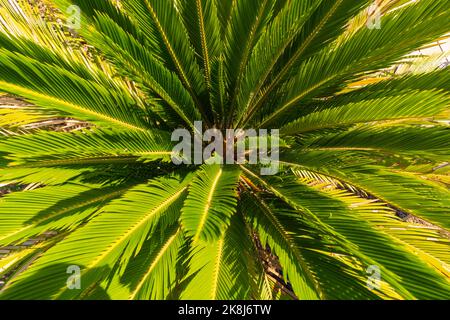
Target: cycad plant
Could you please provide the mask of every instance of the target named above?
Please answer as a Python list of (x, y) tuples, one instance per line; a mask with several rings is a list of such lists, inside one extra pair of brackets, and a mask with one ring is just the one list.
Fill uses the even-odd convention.
[[(396, 66), (411, 63), (420, 49), (444, 37), (450, 30), (450, 9), (446, 0), (380, 1), (356, 0), (72, 0), (0, 0), (0, 91), (24, 98), (25, 106), (5, 106), (0, 109), (0, 184), (9, 193), (0, 197), (0, 244), (6, 254), (0, 261), (0, 275), (7, 275), (0, 299), (448, 299), (450, 295), (450, 205), (448, 169), (449, 151), (449, 71), (443, 67), (419, 73), (396, 73)], [(182, 128), (194, 133), (196, 120), (204, 123), (202, 129), (279, 129), (279, 171), (273, 175), (261, 175), (262, 164), (173, 164), (172, 131)]]

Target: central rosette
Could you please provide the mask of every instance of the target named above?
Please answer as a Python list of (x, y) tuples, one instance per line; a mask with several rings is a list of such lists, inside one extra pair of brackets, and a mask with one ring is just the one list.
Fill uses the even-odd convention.
[(202, 121), (195, 121), (194, 124), (193, 132), (186, 129), (176, 129), (172, 134), (171, 140), (179, 142), (172, 150), (172, 160), (175, 165), (186, 164), (194, 164), (198, 165), (205, 164), (246, 164), (261, 165), (261, 175), (272, 175), (278, 172), (279, 138), (279, 130), (275, 129), (270, 130), (270, 136), (267, 129), (228, 129), (220, 130), (216, 128), (207, 129), (203, 132), (203, 125)]

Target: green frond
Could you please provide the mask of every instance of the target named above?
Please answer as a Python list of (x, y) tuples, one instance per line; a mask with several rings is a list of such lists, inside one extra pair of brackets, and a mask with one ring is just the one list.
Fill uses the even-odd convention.
[[(194, 121), (200, 118), (199, 113), (195, 106), (195, 102), (190, 95), (188, 90), (184, 88), (182, 83), (176, 75), (176, 74), (168, 69), (155, 58), (140, 41), (138, 37), (134, 37), (123, 29), (110, 17), (106, 15), (98, 14), (94, 20), (95, 31), (86, 34), (87, 39), (96, 46), (104, 48), (102, 54), (105, 54), (107, 58), (118, 66), (120, 70), (127, 70), (124, 76), (128, 76), (141, 85), (143, 91), (151, 96), (155, 95), (167, 104), (166, 109), (160, 110), (155, 106), (150, 106), (151, 110), (160, 115), (164, 120), (168, 116), (181, 118), (184, 124), (192, 126)], [(171, 120), (177, 125), (179, 121)]]
[[(148, 125), (139, 116), (142, 112), (125, 89), (118, 86), (114, 88), (108, 88), (98, 83), (84, 79), (64, 69), (50, 65), (42, 64), (38, 61), (19, 54), (14, 54), (1, 48), (0, 61), (0, 87), (4, 91), (21, 96), (41, 107), (60, 111), (67, 115), (73, 115), (85, 120), (97, 122), (116, 127), (140, 131), (145, 131)], [(58, 81), (58, 86), (54, 85), (55, 79)], [(134, 110), (133, 114), (130, 110)]]
[(257, 94), (262, 88), (280, 58), (289, 48), (297, 35), (301, 32), (302, 28), (308, 19), (320, 2), (318, 1), (294, 1), (294, 2), (284, 6), (268, 27), (265, 33), (261, 35), (251, 54), (238, 97), (238, 112), (237, 116), (240, 121), (245, 110), (252, 107), (251, 102), (255, 99)]
[(47, 44), (41, 42), (34, 37), (21, 34), (17, 34), (6, 32), (0, 32), (0, 40), (1, 48), (27, 57), (50, 65), (54, 65), (73, 73), (86, 80), (97, 81), (107, 85), (113, 82), (110, 77), (101, 70), (93, 61), (89, 61), (83, 51), (70, 48), (66, 45), (61, 45), (61, 35), (54, 35), (55, 39), (51, 39), (51, 48), (44, 46)]
[[(117, 266), (123, 271), (130, 258), (140, 252), (144, 243), (156, 230), (170, 226), (178, 219), (180, 206), (184, 197), (189, 179), (182, 180), (170, 177), (152, 181), (148, 184), (140, 185), (129, 190), (119, 199), (114, 201), (102, 208), (100, 213), (86, 225), (78, 229), (56, 245), (51, 248), (34, 264), (32, 269), (26, 271), (16, 278), (1, 295), (2, 299), (10, 297), (35, 299), (41, 296), (64, 299), (82, 297), (88, 293), (92, 285), (108, 276), (106, 270), (110, 270)], [(70, 265), (78, 265), (81, 269), (84, 283), (83, 290), (69, 290), (65, 283), (66, 275), (65, 268)], [(42, 279), (46, 278), (49, 273), (53, 273), (54, 277), (42, 287)], [(37, 275), (29, 277), (29, 273)], [(29, 288), (24, 292), (23, 287)]]
[(26, 126), (35, 123), (43, 121), (52, 119), (52, 113), (44, 113), (40, 110), (36, 108), (27, 107), (5, 106), (0, 105), (0, 127), (4, 129), (16, 130), (26, 128)]
[(406, 54), (447, 32), (449, 23), (445, 13), (449, 11), (443, 3), (429, 0), (423, 0), (382, 17), (381, 22), (384, 28), (378, 29), (362, 28), (343, 43), (337, 46), (333, 44), (325, 48), (318, 54), (301, 64), (295, 77), (288, 82), (282, 101), (259, 125), (264, 128), (286, 115), (286, 111), (291, 110), (300, 102), (313, 96), (325, 96), (330, 87), (339, 86), (344, 79), (348, 79), (356, 74), (361, 74), (389, 67), (394, 64)]
[(304, 61), (338, 36), (344, 31), (344, 27), (348, 20), (369, 3), (369, 1), (352, 1), (348, 0), (330, 1), (311, 1), (310, 5), (314, 11), (307, 21), (305, 21), (299, 33), (295, 35), (294, 43), (288, 52), (284, 54), (283, 59), (280, 63), (279, 69), (274, 72), (273, 78), (265, 87), (254, 93), (254, 97), (252, 100), (252, 106), (243, 122), (246, 123), (253, 117), (255, 112), (261, 108), (273, 91), (283, 82), (288, 74), (295, 74), (292, 69), (297, 70), (303, 61)]
[(242, 230), (246, 229), (241, 215), (234, 215), (231, 219), (231, 223), (225, 228), (223, 233), (214, 242), (200, 242), (194, 245), (192, 255), (190, 266), (190, 270), (186, 277), (192, 277), (188, 282), (186, 289), (180, 298), (185, 299), (216, 300), (231, 299), (249, 299), (251, 293), (250, 288), (254, 287), (250, 265), (247, 261), (256, 258), (251, 255), (250, 247), (252, 247), (250, 235)]
[[(366, 190), (378, 198), (383, 200), (409, 213), (411, 213), (446, 229), (450, 228), (450, 223), (445, 213), (450, 203), (450, 193), (446, 188), (440, 187), (432, 182), (421, 179), (416, 175), (390, 170), (370, 167), (359, 170), (350, 171), (346, 172), (346, 180)], [(371, 176), (376, 173), (375, 177)]]
[(141, 132), (122, 130), (97, 130), (95, 131), (79, 131), (66, 133), (52, 132), (42, 132), (31, 135), (22, 135), (9, 138), (0, 143), (0, 150), (8, 154), (6, 158), (13, 161), (9, 165), (49, 166), (56, 165), (78, 164), (100, 162), (131, 161), (146, 161), (158, 159), (168, 160), (172, 153), (172, 147), (167, 134), (161, 131), (153, 131)]
[(210, 97), (211, 107), (213, 114), (215, 118), (218, 123), (223, 124), (226, 113), (226, 105), (229, 98), (227, 91), (227, 83), (229, 83), (225, 68), (224, 61), (224, 55), (222, 54), (212, 62), (212, 87), (210, 93)]
[(428, 181), (413, 173), (404, 172), (398, 169), (380, 166), (366, 156), (361, 157), (358, 164), (358, 155), (351, 151), (347, 152), (341, 151), (319, 151), (298, 155), (292, 154), (288, 161), (282, 161), (285, 165), (300, 169), (304, 169), (337, 179), (365, 191), (375, 197), (384, 201), (405, 212), (416, 215), (443, 228), (449, 228), (449, 222), (445, 214), (445, 210), (448, 206), (450, 193), (447, 189), (431, 181)]
[(194, 243), (200, 240), (204, 240), (208, 242), (218, 239), (220, 236), (224, 227), (229, 225), (231, 218), (236, 211), (237, 197), (237, 187), (240, 171), (237, 167), (222, 167), (219, 165), (203, 165), (197, 172), (196, 176), (189, 187), (189, 193), (183, 207), (181, 218), (182, 224), (188, 235), (193, 237)]
[(272, 249), (278, 257), (285, 273), (284, 277), (290, 281), (296, 294), (302, 299), (317, 299), (323, 296), (323, 292), (317, 280), (313, 275), (309, 265), (308, 266), (302, 253), (296, 245), (290, 233), (286, 230), (270, 207), (259, 197), (255, 194), (251, 194), (242, 199), (243, 207), (243, 211), (249, 218), (253, 227), (258, 233), (263, 244), (269, 244)]
[[(449, 145), (450, 94), (447, 43), (450, 39), (450, 9), (444, 0), (263, 0), (0, 0), (0, 299), (108, 299), (134, 300), (165, 299), (238, 300), (355, 299), (447, 299), (450, 293), (450, 182)], [(228, 164), (219, 164), (211, 159), (187, 164), (191, 153), (197, 154), (212, 141), (227, 150), (216, 149), (215, 160), (226, 159)], [(261, 137), (229, 138), (231, 130), (255, 129)], [(185, 149), (176, 154), (171, 137), (182, 131)], [(192, 133), (219, 131), (224, 137), (211, 137), (192, 141)], [(270, 176), (260, 169), (267, 165), (267, 150), (276, 173)], [(266, 141), (260, 139), (266, 129), (272, 129)], [(173, 160), (182, 156), (185, 163), (177, 166)], [(245, 146), (245, 158), (238, 154)]]
[(413, 74), (408, 74), (397, 77), (389, 77), (373, 84), (366, 85), (360, 88), (355, 89), (346, 94), (337, 95), (333, 102), (325, 102), (331, 105), (335, 103), (340, 104), (351, 102), (356, 102), (364, 100), (373, 99), (379, 97), (381, 93), (386, 96), (396, 96), (416, 90), (445, 90), (446, 92), (450, 91), (450, 86), (449, 84), (450, 76), (447, 68), (442, 68), (427, 73)]
[(183, 252), (185, 247), (189, 243), (179, 228), (177, 224), (167, 228), (164, 232), (161, 230), (155, 232), (152, 237), (145, 241), (140, 252), (131, 259), (122, 272), (114, 271), (112, 279), (106, 279), (85, 297), (88, 299), (114, 299), (129, 300), (170, 299), (172, 292), (176, 290), (181, 276), (179, 273), (179, 261), (183, 259)]
[(302, 103), (301, 107), (291, 111), (290, 116), (295, 117), (304, 116), (322, 110), (337, 108), (352, 103), (357, 103), (368, 102), (383, 97), (396, 97), (422, 91), (447, 93), (450, 89), (448, 85), (449, 81), (449, 73), (446, 67), (428, 73), (416, 74), (409, 74), (398, 76), (387, 76), (383, 74), (375, 74), (373, 78), (365, 79), (365, 75), (362, 76), (363, 80), (348, 84), (344, 91), (337, 92), (332, 96), (322, 99), (316, 99)]
[(309, 139), (304, 137), (304, 150), (363, 150), (378, 151), (382, 153), (408, 155), (411, 157), (420, 157), (432, 159), (436, 161), (447, 159), (447, 148), (450, 137), (450, 128), (442, 127), (432, 127), (410, 126), (403, 125), (401, 126), (382, 126), (378, 127), (370, 126), (362, 126), (348, 131), (318, 135), (314, 135)]
[(144, 0), (134, 1), (124, 0), (122, 5), (132, 17), (136, 24), (143, 30), (147, 30), (146, 34), (147, 42), (151, 49), (155, 49), (161, 53), (160, 56), (164, 57), (164, 62), (169, 68), (177, 73), (180, 79), (193, 96), (202, 94), (205, 89), (205, 85), (200, 68), (197, 63), (195, 57), (195, 53), (189, 42), (188, 34), (183, 25), (182, 20), (178, 12), (174, 1), (154, 1)]
[[(318, 195), (310, 203), (308, 197), (313, 197), (313, 191), (303, 198), (303, 189), (289, 176), (280, 178), (284, 180), (270, 179), (265, 180), (261, 178), (255, 179), (256, 183), (267, 189), (279, 200), (271, 200), (273, 213), (280, 225), (280, 231), (283, 227), (285, 232), (302, 253), (306, 265), (311, 265), (311, 274), (315, 281), (317, 290), (321, 293), (322, 298), (333, 299), (337, 297), (345, 297), (347, 293), (352, 299), (358, 293), (358, 299), (395, 298), (399, 296), (387, 281), (393, 283), (407, 298), (412, 296), (400, 286), (393, 275), (383, 269), (384, 283), (382, 290), (369, 291), (365, 285), (365, 268), (375, 263), (373, 259), (361, 253), (357, 246), (331, 227), (326, 219), (322, 219), (322, 215), (317, 215), (317, 211), (324, 211), (331, 216), (338, 209), (332, 205), (334, 200), (327, 201), (327, 197)], [(316, 274), (314, 271), (320, 265), (323, 269)], [(255, 177), (251, 171), (246, 171), (251, 177)], [(274, 245), (269, 242), (271, 249)], [(313, 238), (311, 242), (306, 241)], [(305, 221), (310, 221), (310, 225)]]
[(147, 271), (140, 280), (136, 287), (132, 289), (131, 294), (129, 299), (163, 299), (167, 297), (169, 290), (165, 291), (164, 289), (173, 285), (175, 276), (173, 274), (176, 269), (174, 262), (176, 262), (177, 253), (184, 239), (180, 228), (178, 228), (174, 234), (168, 234), (171, 236), (159, 247), (159, 251), (155, 251), (156, 255), (149, 266)]
[(48, 186), (34, 190), (15, 192), (8, 194), (0, 199), (0, 245), (5, 245), (14, 244), (21, 240), (24, 241), (28, 238), (49, 230), (55, 230), (59, 231), (70, 230), (74, 230), (81, 224), (92, 218), (96, 213), (104, 204), (113, 199), (119, 197), (128, 190), (131, 186), (110, 187), (103, 187), (75, 184), (66, 184), (59, 186)]
[(74, 179), (79, 176), (84, 172), (94, 170), (91, 168), (86, 168), (82, 169), (78, 168), (63, 168), (49, 167), (45, 168), (41, 167), (7, 167), (8, 160), (5, 160), (5, 164), (0, 168), (0, 183), (5, 184), (26, 184), (39, 183), (45, 185), (57, 185), (65, 183)]
[(217, 11), (216, 4), (213, 0), (189, 0), (187, 1), (180, 1), (179, 3), (181, 7), (181, 14), (185, 22), (184, 24), (189, 36), (192, 45), (195, 49), (197, 56), (201, 57), (200, 63), (203, 67), (205, 81), (208, 88), (212, 87), (211, 79), (212, 61), (218, 54), (220, 46), (220, 30)]
[(241, 83), (244, 79), (245, 70), (251, 55), (253, 49), (256, 44), (259, 37), (265, 31), (266, 25), (270, 17), (271, 11), (274, 5), (274, 1), (264, 0), (243, 0), (237, 2), (231, 13), (230, 21), (226, 32), (225, 57), (225, 64), (227, 68), (227, 73), (229, 82), (229, 86), (232, 98), (230, 102), (230, 111), (227, 117), (228, 123), (232, 123), (234, 115), (235, 106), (238, 92)]
[[(311, 179), (304, 179), (290, 185), (280, 185), (281, 192), (295, 199), (302, 206), (310, 210), (322, 221), (326, 223), (349, 241), (357, 246), (359, 253), (368, 256), (378, 267), (387, 269), (382, 272), (384, 281), (391, 282), (386, 273), (390, 273), (397, 283), (389, 283), (395, 290), (397, 285), (401, 286), (418, 299), (429, 299), (433, 296), (443, 298), (447, 295), (450, 289), (450, 282), (443, 275), (447, 274), (448, 260), (445, 253), (450, 241), (440, 235), (438, 230), (424, 226), (416, 226), (401, 221), (390, 208), (376, 200), (365, 200), (353, 195), (349, 192), (330, 187), (330, 185), (325, 183), (320, 184)], [(398, 294), (403, 295), (400, 290)], [(409, 298), (408, 294), (404, 298)]]
[(403, 95), (391, 97), (387, 97), (352, 103), (334, 108), (325, 109), (316, 111), (287, 124), (280, 129), (281, 135), (292, 135), (317, 130), (345, 126), (362, 123), (387, 121), (400, 119), (433, 117), (447, 108), (449, 100), (448, 95), (437, 91), (427, 91), (418, 91)]
[(221, 26), (220, 32), (221, 38), (224, 38), (229, 25), (232, 14), (237, 2), (236, 0), (225, 1), (219, 0), (214, 0), (217, 8), (218, 19), (219, 19)]

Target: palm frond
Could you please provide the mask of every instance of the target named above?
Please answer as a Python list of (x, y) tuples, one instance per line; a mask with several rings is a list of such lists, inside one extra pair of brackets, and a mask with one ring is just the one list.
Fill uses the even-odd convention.
[[(139, 131), (144, 131), (149, 126), (139, 116), (142, 112), (124, 88), (117, 86), (113, 89), (92, 81), (86, 80), (64, 69), (55, 66), (43, 64), (38, 61), (19, 54), (14, 54), (1, 48), (0, 69), (1, 73), (0, 82), (3, 91), (19, 95), (39, 106), (53, 110), (58, 110), (69, 115), (74, 115), (82, 119), (102, 123), (111, 126)], [(53, 85), (54, 79), (58, 79), (58, 86)], [(135, 113), (129, 113), (130, 107)]]
[[(450, 10), (445, 1), (423, 0), (224, 0), (0, 0), (0, 246), (0, 299), (406, 299), (446, 299), (450, 294), (449, 153), (449, 75), (446, 58), (450, 26)], [(216, 150), (213, 158), (176, 165), (174, 159), (200, 153), (207, 143), (215, 142), (227, 151)], [(172, 141), (179, 129), (183, 131), (181, 142), (212, 129), (224, 136), (202, 137), (177, 152)], [(260, 137), (228, 136), (240, 129), (256, 129)], [(265, 176), (268, 154), (276, 174)], [(264, 142), (264, 129), (273, 129)]]
[[(278, 107), (259, 124), (263, 127), (268, 126), (272, 121), (279, 120), (286, 111), (293, 108), (299, 102), (313, 95), (326, 96), (326, 90), (332, 86), (338, 85), (349, 75), (361, 74), (388, 67), (410, 52), (445, 33), (449, 27), (445, 12), (449, 10), (441, 3), (424, 0), (390, 14), (383, 16), (381, 22), (384, 26), (380, 30), (376, 29), (363, 28), (342, 44), (337, 46), (331, 45), (319, 54), (306, 61), (299, 66), (299, 73), (287, 83), (287, 88), (283, 90), (286, 94)], [(334, 80), (339, 78), (339, 84)], [(425, 12), (427, 18), (423, 19)], [(307, 73), (310, 77), (304, 77)]]
[(189, 188), (189, 193), (182, 210), (181, 221), (188, 235), (193, 237), (194, 242), (200, 240), (211, 241), (219, 238), (224, 227), (229, 225), (231, 217), (235, 212), (237, 201), (237, 185), (240, 173), (239, 168), (229, 167), (222, 167), (219, 165), (207, 165), (199, 169)]
[[(28, 270), (15, 279), (1, 296), (7, 298), (17, 295), (31, 299), (46, 295), (56, 298), (82, 297), (88, 293), (92, 285), (108, 276), (105, 270), (112, 269), (117, 265), (122, 271), (131, 257), (140, 251), (145, 241), (157, 230), (171, 225), (178, 219), (180, 202), (185, 193), (188, 180), (180, 181), (180, 179), (170, 177), (152, 181), (148, 184), (137, 186), (130, 190), (119, 199), (102, 208), (100, 214), (86, 225), (72, 233), (62, 241), (47, 251), (43, 257), (37, 261), (33, 268), (38, 276), (35, 278), (27, 276)], [(82, 270), (83, 279), (84, 283), (83, 290), (69, 291), (65, 282), (66, 274), (64, 268), (70, 265), (78, 265)], [(43, 288), (41, 279), (46, 278), (50, 271), (56, 276), (50, 281), (46, 281)], [(24, 286), (30, 288), (25, 295), (23, 290)], [(130, 206), (130, 202), (135, 205)]]
[(76, 229), (80, 225), (92, 217), (104, 204), (113, 199), (119, 197), (128, 190), (131, 186), (109, 187), (103, 188), (96, 186), (92, 186), (72, 183), (59, 186), (49, 186), (28, 191), (14, 192), (7, 195), (0, 200), (0, 220), (2, 221), (0, 229), (0, 245), (7, 245), (16, 243), (20, 240), (24, 241), (28, 238), (49, 230), (56, 230), (60, 231)]
[(66, 133), (48, 132), (43, 132), (30, 135), (21, 135), (7, 139), (0, 145), (0, 149), (8, 154), (6, 158), (13, 161), (10, 165), (20, 165), (45, 166), (75, 164), (102, 162), (129, 161), (163, 159), (168, 159), (172, 153), (172, 148), (168, 140), (168, 135), (161, 131), (141, 132), (122, 130), (100, 130), (92, 132), (79, 131)]
[(307, 132), (315, 130), (323, 129), (362, 123), (387, 121), (387, 120), (410, 119), (433, 117), (447, 108), (448, 102), (448, 95), (440, 92), (433, 92), (421, 91), (393, 97), (388, 97), (352, 103), (345, 105), (316, 111), (288, 124), (281, 128), (280, 133), (283, 135), (289, 135)]
[(231, 218), (230, 223), (222, 234), (214, 241), (209, 243), (205, 242), (201, 242), (193, 247), (192, 257), (190, 267), (190, 272), (186, 275), (191, 278), (188, 283), (185, 292), (180, 298), (184, 299), (216, 300), (219, 299), (247, 299), (251, 297), (251, 288), (254, 287), (251, 269), (248, 261), (255, 258), (251, 254), (250, 248), (252, 247), (250, 235), (241, 231), (246, 227), (241, 215), (236, 215)]

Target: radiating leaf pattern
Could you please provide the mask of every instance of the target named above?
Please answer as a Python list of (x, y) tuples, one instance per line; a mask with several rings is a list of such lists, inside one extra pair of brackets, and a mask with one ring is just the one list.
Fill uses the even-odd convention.
[[(447, 299), (450, 295), (450, 127), (450, 73), (447, 66), (416, 68), (404, 67), (430, 60), (415, 53), (449, 37), (450, 9), (445, 1), (427, 0), (409, 1), (387, 0), (377, 2), (381, 9), (380, 28), (368, 28), (370, 0), (45, 0), (0, 0), (0, 254), (0, 276), (7, 281), (0, 289), (0, 299), (111, 299), (134, 300), (163, 299), (313, 299)], [(171, 134), (177, 129), (198, 133), (195, 121), (202, 121), (202, 129), (280, 129), (280, 152), (275, 175), (262, 175), (263, 164), (251, 164), (248, 157), (241, 163), (214, 164), (202, 163), (175, 165)], [(80, 29), (70, 25), (67, 9), (71, 4), (80, 8)], [(375, 287), (367, 285), (371, 267), (381, 271)], [(226, 155), (215, 149), (214, 159), (238, 159), (237, 149)], [(226, 148), (234, 142), (226, 138), (218, 142)], [(80, 278), (74, 278), (69, 270), (79, 270)]]

